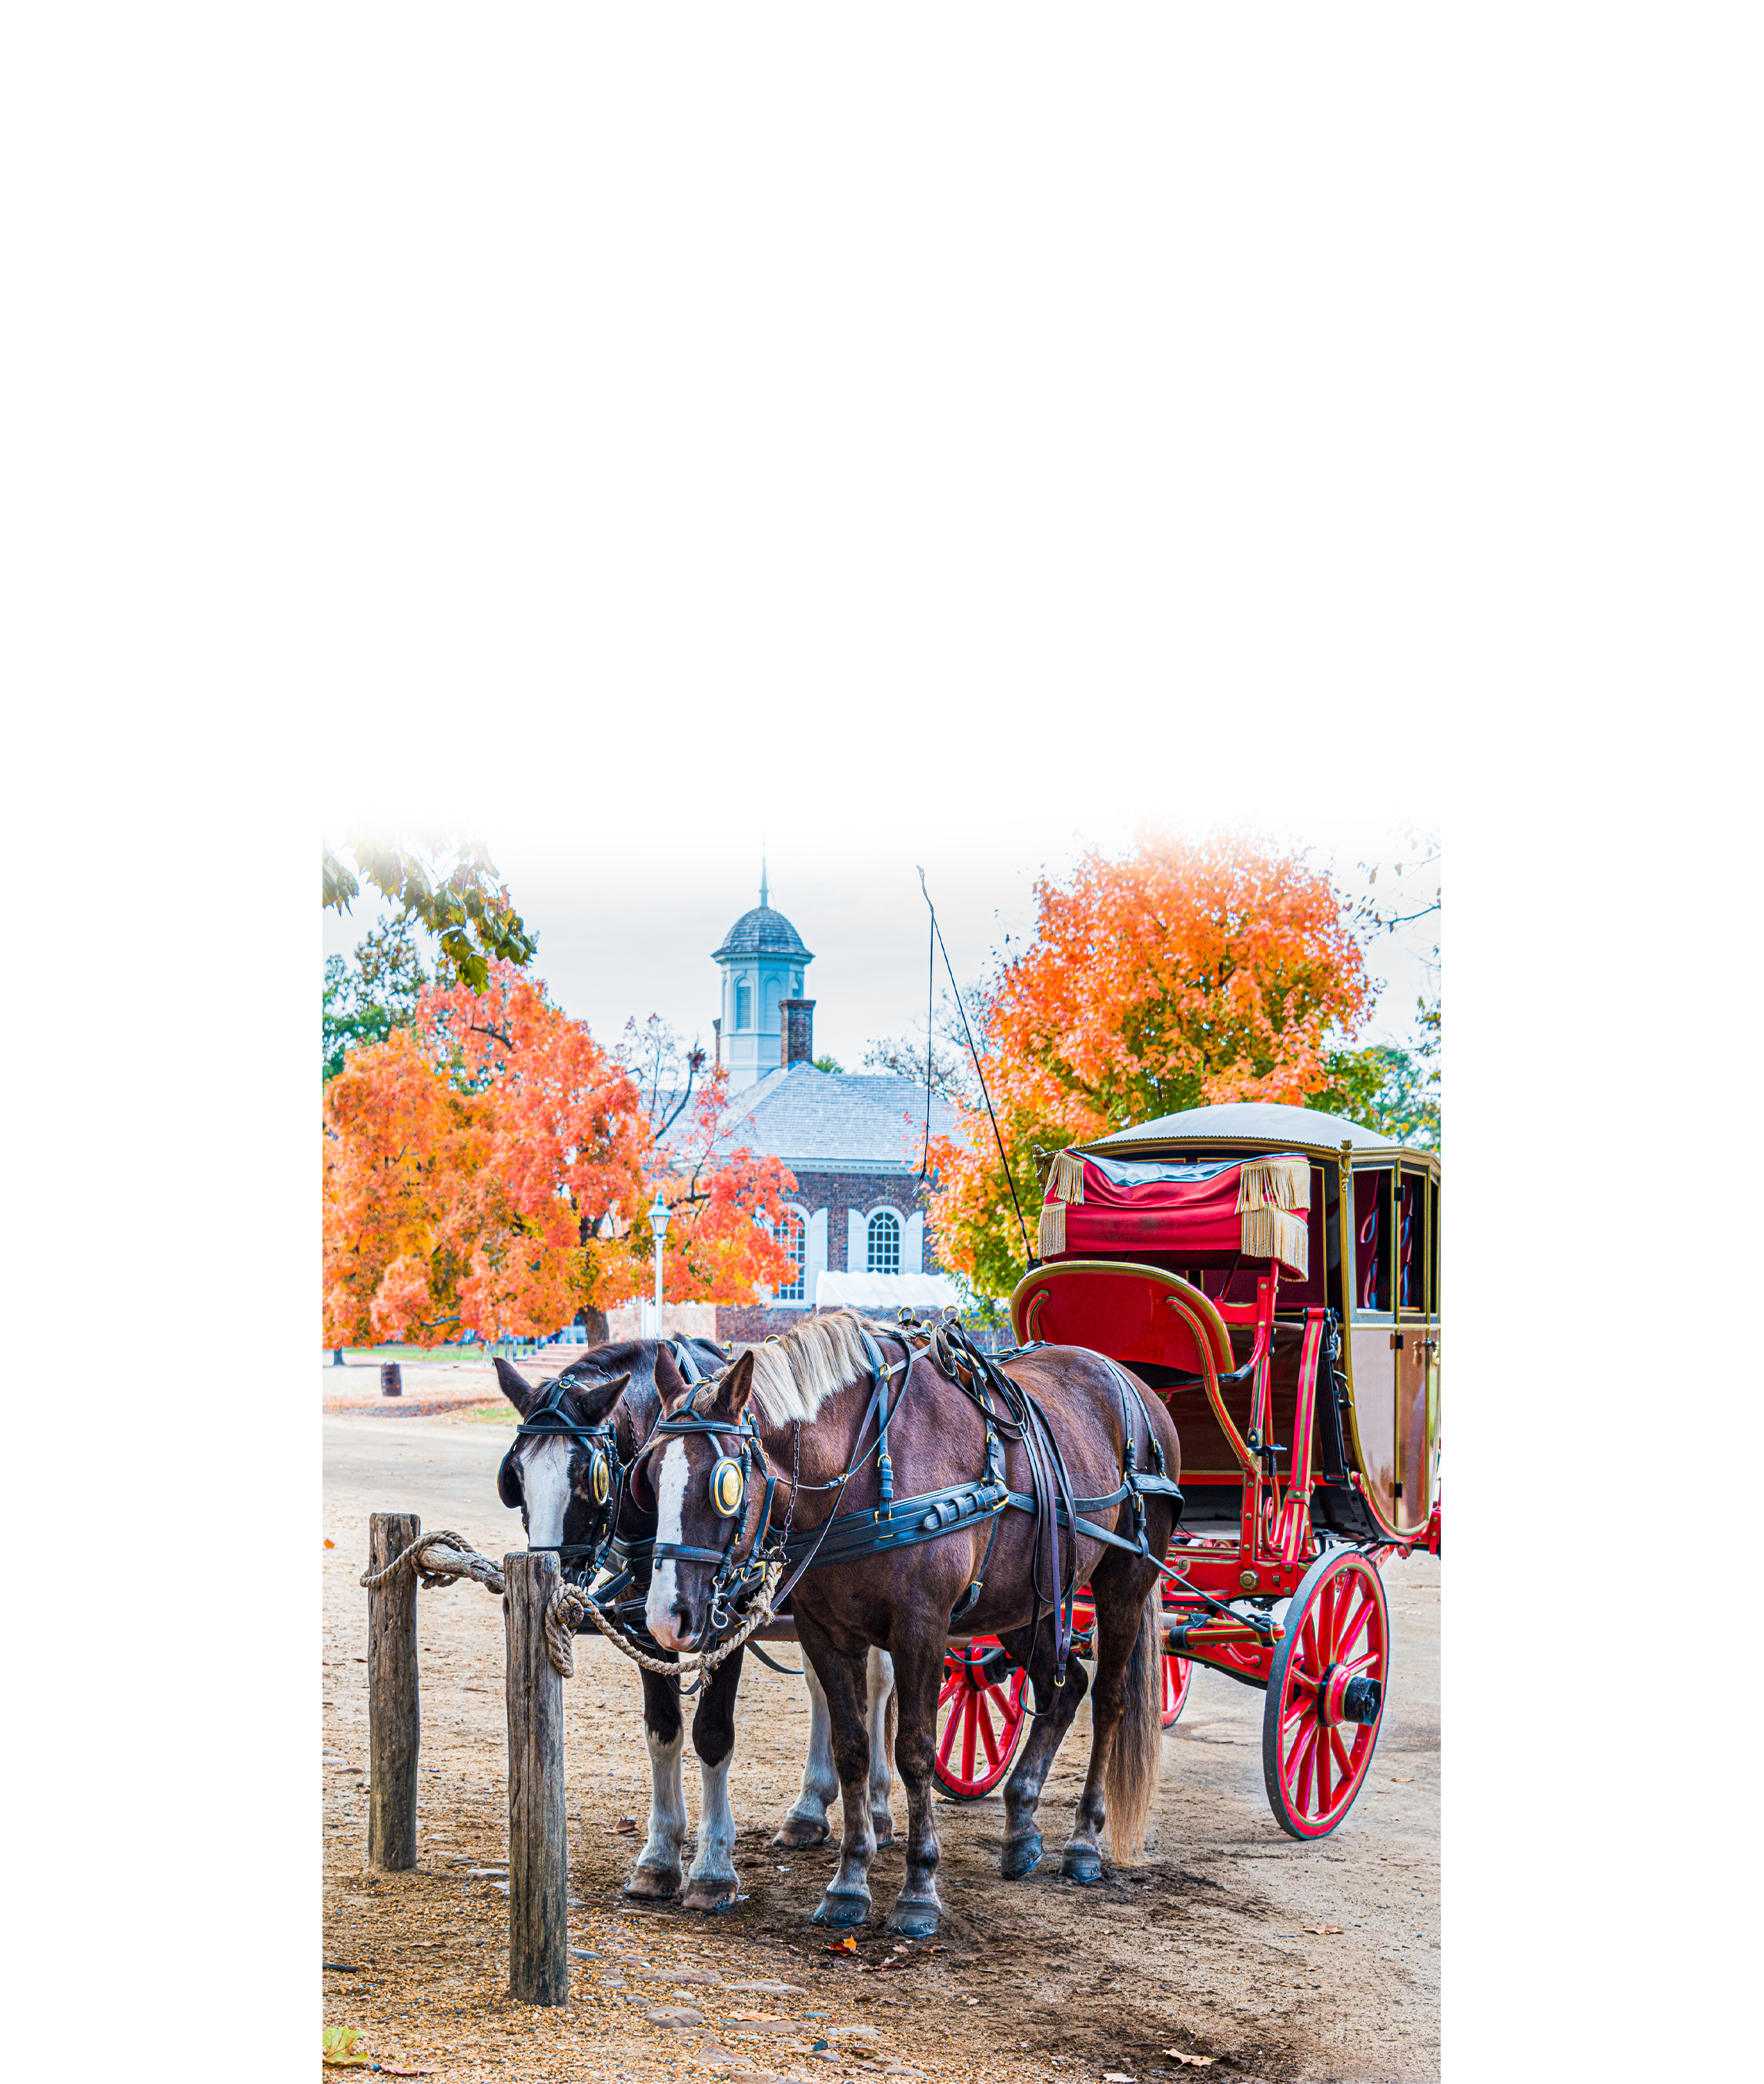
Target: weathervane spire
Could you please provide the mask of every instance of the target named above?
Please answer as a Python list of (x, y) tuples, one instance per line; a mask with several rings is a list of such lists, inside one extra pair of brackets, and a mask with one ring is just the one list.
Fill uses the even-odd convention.
[(762, 867), (761, 881), (760, 887), (760, 903), (762, 909), (769, 906), (769, 900), (765, 858), (762, 852)]

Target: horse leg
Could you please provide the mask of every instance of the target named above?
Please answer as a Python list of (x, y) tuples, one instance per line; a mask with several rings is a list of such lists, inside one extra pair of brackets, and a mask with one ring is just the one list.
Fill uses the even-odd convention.
[(828, 1701), (833, 1753), (840, 1779), (843, 1823), (838, 1866), (813, 1915), (814, 1922), (839, 1927), (862, 1925), (871, 1907), (867, 1875), (876, 1846), (868, 1805), (869, 1747), (866, 1714), (864, 1650), (840, 1650), (823, 1634), (799, 1616), (799, 1630), (807, 1658), (812, 1658)]
[(676, 1894), (681, 1883), (681, 1853), (687, 1823), (681, 1771), (684, 1735), (677, 1680), (642, 1671), (645, 1733), (651, 1765), (652, 1788), (647, 1840), (624, 1892), (630, 1896), (649, 1899), (668, 1898)]
[(867, 1654), (867, 1689), (871, 1764), (869, 1792), (871, 1824), (877, 1850), (893, 1845), (894, 1830), (889, 1805), (898, 1702), (893, 1661), (888, 1653), (872, 1646)]
[[(1130, 1666), (1135, 1680), (1142, 1676), (1134, 1663), (1134, 1650), (1139, 1644), (1146, 1605), (1145, 1572), (1115, 1568), (1113, 1557), (1091, 1578), (1096, 1615), (1096, 1675), (1091, 1688), (1092, 1741), (1085, 1781), (1076, 1808), (1073, 1832), (1062, 1853), (1062, 1876), (1088, 1883), (1101, 1879), (1104, 1869), (1097, 1841), (1106, 1819), (1105, 1778), (1112, 1779), (1111, 1761), (1129, 1706)], [(1156, 1636), (1150, 1639), (1156, 1672)]]
[(727, 1790), (734, 1746), (736, 1700), (744, 1652), (739, 1647), (715, 1672), (705, 1688), (693, 1723), (693, 1742), (702, 1765), (702, 1799), (696, 1856), (681, 1898), (682, 1908), (709, 1912), (723, 1908), (735, 1902), (740, 1887), (731, 1855), (736, 1832)]
[(1044, 1842), (1036, 1817), (1046, 1775), (1088, 1688), (1088, 1679), (1083, 1666), (1075, 1657), (1068, 1663), (1064, 1687), (1054, 1688), (1052, 1624), (1049, 1621), (1038, 1627), (1010, 1631), (999, 1638), (1014, 1661), (1026, 1667), (1037, 1705), (1047, 1703), (1048, 1712), (1032, 1718), (1028, 1736), (1003, 1788), (1006, 1823), (1000, 1871), (1004, 1879), (1019, 1879), (1035, 1870), (1044, 1856)]
[(804, 1673), (810, 1696), (811, 1722), (808, 1748), (799, 1794), (772, 1841), (774, 1845), (799, 1849), (821, 1843), (829, 1835), (826, 1811), (839, 1791), (839, 1780), (833, 1759), (826, 1696), (810, 1659), (804, 1651)]
[(940, 1626), (897, 1648), (893, 1674), (899, 1705), (897, 1759), (908, 1794), (909, 1826), (905, 1879), (886, 1921), (888, 1929), (912, 1938), (930, 1938), (936, 1931), (942, 1908), (935, 1878), (941, 1855), (932, 1807), (936, 1711), (944, 1667), (945, 1629)]

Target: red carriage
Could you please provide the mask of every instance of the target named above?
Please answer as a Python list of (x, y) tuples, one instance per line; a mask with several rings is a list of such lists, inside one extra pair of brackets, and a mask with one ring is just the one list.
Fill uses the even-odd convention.
[[(1048, 1167), (1037, 1264), (1011, 1298), (1016, 1339), (1088, 1346), (1110, 1356), (1164, 1399), (1181, 1434), (1185, 1512), (1167, 1557), (1164, 1726), (1180, 1716), (1196, 1662), (1266, 1692), (1262, 1764), (1277, 1821), (1293, 1836), (1321, 1837), (1342, 1822), (1363, 1783), (1376, 1740), (1389, 1666), (1389, 1621), (1379, 1564), (1420, 1546), (1438, 1554), (1440, 1163), (1437, 1154), (1397, 1146), (1341, 1118), (1302, 1108), (1248, 1103), (1180, 1112), (1056, 1154)], [(951, 1794), (972, 1799), (1003, 1780), (1025, 1722), (1024, 1677), (994, 1641), (951, 1644), (938, 1730), (937, 1777)]]

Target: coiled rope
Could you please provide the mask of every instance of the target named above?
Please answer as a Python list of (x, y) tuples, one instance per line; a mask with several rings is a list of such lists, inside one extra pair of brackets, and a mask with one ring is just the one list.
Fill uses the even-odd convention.
[[(579, 1586), (560, 1583), (549, 1596), (543, 1621), (549, 1661), (562, 1677), (574, 1676), (573, 1639), (580, 1620), (586, 1616), (620, 1653), (647, 1671), (684, 1680), (707, 1677), (772, 1616), (771, 1599), (782, 1575), (782, 1565), (770, 1565), (740, 1629), (707, 1650), (670, 1660), (655, 1657), (636, 1647)], [(365, 1589), (380, 1588), (401, 1570), (413, 1572), (425, 1590), (437, 1589), (469, 1577), (496, 1594), (507, 1595), (503, 1571), (455, 1531), (442, 1530), (420, 1537), (381, 1569), (364, 1571), (358, 1581)]]

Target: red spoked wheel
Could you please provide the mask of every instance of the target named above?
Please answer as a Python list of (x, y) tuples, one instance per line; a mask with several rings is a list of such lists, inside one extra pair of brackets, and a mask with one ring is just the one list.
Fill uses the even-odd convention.
[(1166, 1653), (1162, 1658), (1163, 1693), (1161, 1724), (1165, 1730), (1174, 1726), (1185, 1705), (1192, 1683), (1193, 1667), (1190, 1660)]
[(1308, 1573), (1287, 1610), (1284, 1637), (1276, 1650), (1266, 1694), (1263, 1735), (1264, 1782), (1276, 1819), (1290, 1835), (1307, 1840), (1326, 1835), (1341, 1823), (1363, 1784), (1376, 1742), (1388, 1675), (1389, 1635), (1385, 1595), (1377, 1567), (1356, 1551), (1323, 1557)]
[(934, 1771), (940, 1785), (956, 1800), (974, 1800), (987, 1794), (1003, 1780), (1009, 1768), (1027, 1718), (1024, 1700), (1026, 1672), (1011, 1667), (1007, 1653), (994, 1637), (977, 1637), (946, 1650), (945, 1676), (939, 1701)]

